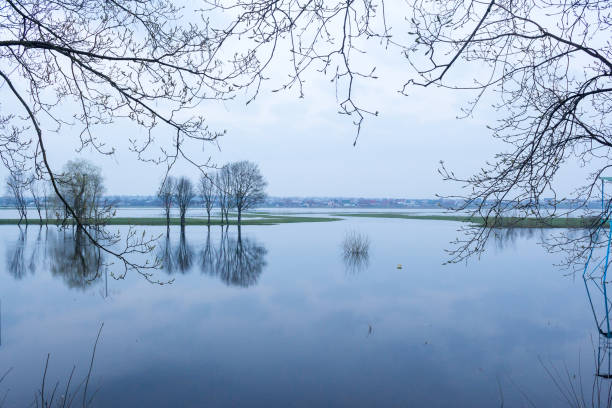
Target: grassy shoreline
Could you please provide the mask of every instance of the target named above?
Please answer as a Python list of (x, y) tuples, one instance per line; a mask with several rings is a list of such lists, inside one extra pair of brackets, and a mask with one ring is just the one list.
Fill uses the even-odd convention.
[[(241, 225), (245, 226), (252, 225), (273, 225), (289, 223), (320, 222), (329, 222), (342, 220), (341, 218), (333, 217), (310, 217), (288, 216), (278, 216), (266, 215), (259, 218), (253, 219), (249, 217), (243, 218)], [(166, 226), (166, 219), (162, 217), (116, 217), (109, 220), (108, 225), (124, 225), (147, 226)], [(209, 225), (206, 218), (186, 218), (185, 222), (187, 226), (204, 226)], [(18, 219), (0, 219), (0, 225), (17, 225), (19, 221)], [(44, 218), (42, 222), (38, 219), (28, 219), (29, 225), (41, 225), (46, 223)], [(210, 226), (227, 225), (226, 223), (221, 223), (220, 219), (211, 219)], [(180, 225), (180, 218), (170, 218), (170, 225)], [(229, 225), (237, 225), (237, 220), (230, 218)], [(58, 224), (57, 220), (51, 219), (47, 224), (54, 225)]]
[[(473, 224), (477, 226), (486, 226), (496, 228), (588, 228), (593, 227), (595, 220), (591, 218), (528, 218), (504, 217), (487, 223), (483, 217), (477, 217), (454, 215), (415, 215), (403, 213), (375, 213), (366, 212), (362, 213), (336, 213), (324, 214), (318, 217), (311, 216), (277, 215), (267, 213), (249, 214), (244, 216), (241, 224), (245, 226), (254, 225), (274, 225), (292, 223), (332, 222), (354, 217), (367, 218), (375, 218), (464, 222)], [(108, 225), (160, 226), (167, 225), (164, 217), (115, 217), (110, 220)], [(208, 225), (215, 226), (224, 225), (219, 218), (213, 218), (209, 225), (206, 218), (186, 218), (186, 226), (204, 226)], [(18, 225), (18, 219), (0, 219), (0, 225)], [(170, 224), (174, 226), (180, 225), (180, 218), (170, 218)], [(41, 221), (37, 219), (29, 219), (29, 225), (40, 225)], [(237, 225), (237, 219), (230, 219), (229, 225)], [(54, 226), (59, 223), (53, 219), (47, 223)], [(41, 224), (46, 224), (44, 219)]]
[(576, 217), (568, 218), (559, 218), (555, 217), (541, 218), (531, 218), (503, 217), (496, 220), (489, 220), (488, 222), (482, 217), (478, 217), (454, 215), (416, 215), (397, 213), (335, 213), (331, 216), (359, 217), (368, 218), (378, 218), (401, 219), (451, 221), (472, 223), (477, 225), (498, 228), (589, 228), (593, 226), (595, 221), (593, 218), (580, 218)]

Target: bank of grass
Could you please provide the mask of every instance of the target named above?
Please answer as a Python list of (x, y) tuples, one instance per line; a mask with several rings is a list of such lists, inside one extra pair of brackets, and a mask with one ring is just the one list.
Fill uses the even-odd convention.
[[(580, 218), (576, 217), (568, 218), (553, 217), (543, 218), (531, 218), (503, 217), (496, 220), (485, 221), (484, 217), (478, 217), (455, 215), (419, 215), (403, 213), (375, 213), (371, 212), (355, 213), (333, 213), (320, 216), (277, 215), (262, 212), (260, 213), (251, 213), (243, 215), (242, 225), (272, 225), (294, 223), (333, 222), (348, 217), (379, 218), (419, 220), (453, 221), (470, 223), (480, 226), (485, 226), (497, 228), (586, 228), (593, 227), (597, 221), (593, 218)], [(116, 217), (109, 220), (109, 225), (160, 226), (166, 226), (166, 220), (162, 217)], [(219, 218), (212, 218), (209, 225), (205, 217), (198, 218), (186, 218), (186, 226), (224, 225)], [(18, 224), (18, 219), (0, 219), (0, 225), (14, 225)], [(170, 225), (180, 225), (180, 218), (170, 218)], [(29, 225), (41, 225), (40, 219), (29, 219)], [(237, 225), (237, 219), (230, 218), (229, 225)], [(53, 219), (47, 223), (51, 225), (58, 224), (57, 220)], [(46, 224), (45, 219), (41, 223)], [(607, 227), (608, 223), (603, 226)]]
[[(401, 213), (336, 213), (330, 215), (334, 216), (376, 218), (406, 219), (421, 220), (431, 220), (448, 221), (467, 222), (481, 226), (485, 226), (497, 228), (586, 228), (593, 227), (597, 221), (591, 217), (583, 217), (585, 218), (573, 217), (569, 218), (565, 217), (528, 218), (508, 217), (502, 217), (496, 220), (486, 220), (482, 217), (465, 216), (457, 215), (416, 215)], [(605, 227), (609, 226), (606, 222)]]
[[(310, 217), (261, 215), (257, 218), (243, 217), (241, 225), (245, 226), (250, 225), (273, 225), (289, 223), (324, 222), (338, 221), (342, 218), (332, 217)], [(147, 226), (166, 226), (166, 219), (162, 217), (115, 217), (109, 220), (109, 225), (124, 225)], [(186, 218), (185, 222), (187, 226), (196, 225), (194, 226), (209, 225), (206, 218)], [(0, 219), (0, 225), (14, 225), (18, 224), (19, 219)], [(214, 218), (210, 220), (210, 225), (226, 225), (226, 223), (222, 224), (220, 219)], [(29, 225), (41, 225), (40, 219), (28, 219)], [(170, 225), (180, 225), (180, 218), (170, 218)], [(237, 225), (237, 220), (230, 218), (229, 225)], [(57, 220), (53, 219), (48, 221), (48, 224), (53, 225), (58, 224)], [(42, 224), (47, 223), (43, 219)]]
[[(243, 217), (241, 225), (273, 225), (290, 223), (323, 222), (339, 221), (342, 218), (332, 217), (310, 217), (288, 216), (269, 216), (265, 215), (257, 218)], [(165, 226), (166, 222), (165, 218), (160, 217), (154, 218), (139, 218), (135, 217), (127, 218), (118, 217), (110, 219), (109, 225), (158, 225)], [(185, 218), (186, 225), (208, 225), (207, 218)], [(226, 225), (219, 219), (215, 218), (210, 220), (210, 225)], [(180, 225), (180, 218), (171, 218), (170, 225)], [(229, 225), (237, 225), (237, 220), (230, 218)]]

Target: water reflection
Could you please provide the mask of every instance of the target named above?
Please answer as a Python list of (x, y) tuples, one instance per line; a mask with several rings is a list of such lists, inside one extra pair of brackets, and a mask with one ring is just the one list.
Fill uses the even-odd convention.
[(346, 273), (352, 275), (360, 273), (368, 268), (370, 260), (369, 259), (369, 252), (343, 252), (343, 259)]
[(492, 230), (493, 242), (496, 248), (501, 251), (515, 247), (518, 241), (532, 239), (537, 235), (542, 242), (545, 234), (545, 229), (539, 228), (497, 228)]
[[(592, 317), (581, 281), (578, 287), (550, 267), (551, 263), (531, 241), (517, 242), (518, 250), (491, 256), (469, 265), (440, 266), (445, 246), (456, 228), (452, 223), (419, 224), (416, 233), (407, 233), (405, 223), (355, 221), (375, 241), (377, 250), (370, 251), (370, 271), (347, 283), (338, 242), (346, 228), (342, 223), (298, 224), (262, 229), (244, 228), (240, 241), (233, 226), (221, 236), (221, 228), (187, 228), (183, 252), (191, 252), (191, 275), (181, 276), (176, 261), (181, 244), (178, 228), (169, 241), (159, 240), (157, 254), (169, 253), (167, 264), (175, 267), (176, 282), (170, 286), (149, 285), (132, 274), (121, 283), (114, 301), (105, 302), (93, 293), (104, 288), (105, 271), (88, 293), (67, 289), (61, 279), (48, 286), (51, 277), (41, 264), (34, 279), (29, 273), (19, 282), (6, 274), (2, 302), (3, 319), (9, 332), (3, 345), (3, 368), (34, 369), (11, 384), (11, 395), (30, 397), (40, 382), (43, 357), (51, 350), (53, 361), (66, 361), (65, 377), (70, 373), (70, 363), (89, 359), (91, 339), (100, 320), (108, 321), (94, 369), (100, 406), (201, 406), (230, 405), (239, 399), (263, 406), (290, 405), (298, 398), (312, 405), (403, 406), (500, 406), (498, 388), (503, 388), (504, 406), (551, 406), (560, 400), (558, 391), (540, 365), (537, 356), (551, 356), (555, 364), (566, 360), (573, 375), (577, 351), (591, 364), (588, 332), (595, 335)], [(254, 251), (261, 267), (238, 273), (234, 267), (221, 266), (236, 253), (248, 254), (247, 236), (265, 237), (266, 248)], [(410, 262), (414, 274), (389, 271), (389, 262)], [(29, 228), (24, 259), (27, 268), (37, 229)], [(281, 383), (286, 393), (256, 393), (272, 383)], [(11, 226), (2, 231), (12, 244), (19, 241), (18, 229)], [(515, 385), (509, 384), (509, 375), (536, 403), (525, 403)], [(39, 257), (49, 251), (43, 228)], [(256, 281), (247, 291), (228, 285), (237, 280), (243, 285)], [(168, 278), (163, 270), (154, 272), (162, 281)], [(584, 365), (591, 375), (596, 365)], [(24, 405), (8, 401), (7, 406)], [(166, 367), (161, 372), (150, 367)]]
[(370, 244), (369, 237), (362, 233), (355, 231), (350, 231), (346, 233), (341, 246), (345, 269), (348, 274), (356, 274), (361, 272), (369, 267), (369, 248)]
[(172, 242), (169, 236), (165, 237), (163, 245), (160, 246), (161, 250), (158, 256), (162, 259), (162, 265), (164, 270), (169, 274), (180, 273), (185, 274), (190, 270), (193, 264), (194, 251), (187, 241), (184, 231), (181, 231), (179, 241), (176, 247), (172, 247)]
[(12, 276), (16, 279), (22, 279), (26, 274), (28, 270), (28, 266), (25, 260), (25, 254), (27, 230), (19, 228), (19, 236), (16, 242), (11, 246), (7, 246), (7, 252), (6, 256), (7, 264), (7, 269)]
[[(249, 237), (243, 237), (239, 230), (237, 238), (229, 234), (227, 228), (222, 227), (219, 241), (215, 243), (211, 238), (211, 229), (207, 228), (205, 241), (197, 255), (197, 264), (201, 273), (221, 279), (226, 285), (233, 286), (247, 287), (255, 285), (266, 264), (265, 258), (268, 251), (263, 245)], [(166, 237), (164, 244), (160, 247), (164, 270), (170, 275), (177, 272), (185, 273), (195, 267), (196, 255), (193, 246), (189, 244), (185, 235), (181, 233), (177, 245), (173, 247), (170, 237)]]
[[(20, 229), (19, 235), (12, 245), (7, 246), (5, 259), (8, 273), (18, 280), (22, 279), (29, 274), (33, 275), (38, 270), (49, 270), (54, 277), (62, 279), (67, 286), (84, 290), (96, 283), (103, 282), (100, 278), (107, 273), (110, 265), (105, 260), (104, 253), (85, 237), (68, 229), (40, 228), (34, 237), (31, 230)], [(183, 274), (199, 269), (201, 273), (221, 279), (226, 285), (248, 287), (256, 284), (265, 267), (267, 250), (262, 244), (249, 237), (243, 237), (239, 232), (237, 236), (230, 234), (227, 228), (222, 228), (220, 234), (214, 234), (218, 240), (211, 239), (211, 231), (209, 227), (206, 231), (206, 241), (201, 245), (190, 243), (185, 233), (181, 233), (176, 241), (168, 237), (158, 243), (157, 256), (161, 259), (164, 271), (169, 274)]]
[(583, 277), (588, 299), (596, 325), (598, 332), (598, 336), (596, 368), (596, 376), (600, 378), (612, 379), (612, 333), (610, 319), (612, 312), (612, 303), (610, 299), (610, 291), (612, 287), (599, 276), (591, 275), (585, 275)]
[(94, 245), (86, 238), (81, 234), (76, 235), (68, 230), (49, 233), (46, 242), (48, 251), (47, 258), (49, 262), (49, 268), (53, 276), (59, 277), (65, 282), (68, 287), (84, 289), (88, 287), (101, 276), (101, 269), (103, 265), (103, 256), (100, 249)]
[(211, 258), (203, 258), (201, 263), (203, 267), (202, 272), (211, 275), (219, 277), (225, 284), (234, 286), (249, 287), (256, 283), (266, 264), (265, 257), (267, 253), (265, 247), (250, 238), (245, 238), (240, 235), (236, 238), (229, 236), (227, 234), (222, 234), (221, 239), (216, 251), (213, 264), (206, 265), (206, 262), (211, 260)]
[(62, 279), (68, 287), (84, 289), (90, 286), (100, 276), (100, 272), (104, 264), (103, 255), (100, 250), (82, 235), (76, 235), (69, 229), (44, 229), (40, 227), (33, 243), (28, 244), (28, 229), (20, 229), (18, 238), (14, 244), (7, 247), (6, 261), (8, 272), (16, 279), (21, 279), (29, 273), (34, 275), (38, 269), (46, 269), (51, 271), (52, 275)]

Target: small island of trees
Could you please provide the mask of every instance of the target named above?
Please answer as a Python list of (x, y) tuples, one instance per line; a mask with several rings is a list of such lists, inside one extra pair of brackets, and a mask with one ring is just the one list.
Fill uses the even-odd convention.
[[(6, 192), (14, 198), (13, 202), (19, 216), (18, 224), (25, 223), (26, 227), (31, 221), (27, 217), (28, 201), (34, 202), (41, 224), (73, 225), (79, 231), (86, 227), (93, 230), (98, 230), (109, 223), (115, 213), (113, 202), (104, 198), (105, 189), (103, 176), (100, 168), (85, 160), (69, 160), (56, 178), (58, 187), (67, 204), (58, 200), (45, 181), (25, 173), (11, 174), (6, 181)], [(187, 211), (197, 196), (200, 200), (207, 216), (207, 225), (211, 225), (213, 210), (218, 207), (221, 225), (230, 225), (230, 211), (236, 211), (236, 222), (239, 227), (242, 222), (243, 213), (264, 200), (266, 196), (265, 191), (267, 184), (257, 164), (249, 161), (237, 161), (225, 165), (215, 171), (200, 175), (196, 184), (187, 176), (176, 177), (168, 175), (162, 180), (157, 190), (157, 196), (161, 203), (168, 234), (171, 226), (171, 212), (174, 207), (178, 210), (181, 229), (185, 228)], [(75, 223), (75, 215), (70, 212), (71, 208), (80, 222)], [(33, 200), (27, 199), (28, 194)]]
[(168, 233), (170, 226), (170, 211), (175, 204), (179, 211), (181, 230), (185, 227), (186, 210), (197, 193), (207, 214), (207, 224), (211, 225), (211, 214), (215, 207), (219, 209), (221, 225), (230, 225), (229, 212), (235, 210), (237, 214), (237, 225), (241, 226), (243, 213), (265, 199), (265, 188), (267, 184), (261, 173), (257, 164), (249, 161), (239, 161), (226, 164), (216, 171), (201, 175), (195, 188), (190, 178), (183, 176), (177, 179), (168, 175), (160, 184), (157, 194), (162, 203)]

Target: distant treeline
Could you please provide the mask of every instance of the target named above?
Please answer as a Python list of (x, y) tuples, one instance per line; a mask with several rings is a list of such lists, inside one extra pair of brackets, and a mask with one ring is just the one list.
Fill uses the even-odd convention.
[[(334, 197), (267, 197), (264, 201), (256, 206), (260, 208), (386, 208), (409, 209), (449, 209), (459, 206), (460, 200), (436, 199), (360, 198)], [(163, 204), (157, 196), (149, 195), (115, 195), (105, 197), (108, 201), (112, 202), (114, 207), (159, 207)], [(13, 207), (15, 202), (11, 196), (0, 197), (0, 207)], [(556, 208), (575, 208), (580, 204), (570, 201), (557, 204)], [(196, 196), (191, 200), (190, 207), (202, 207), (202, 198)], [(587, 208), (597, 208), (601, 205), (599, 201), (592, 201)], [(28, 206), (34, 206), (33, 198), (26, 198)]]

